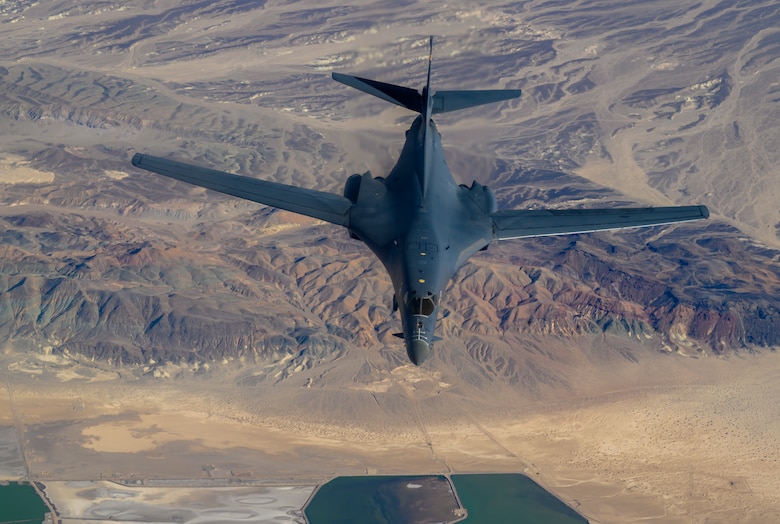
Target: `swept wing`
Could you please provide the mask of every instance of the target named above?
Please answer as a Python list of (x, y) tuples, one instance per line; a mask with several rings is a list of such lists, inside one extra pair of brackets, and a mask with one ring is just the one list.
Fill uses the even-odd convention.
[(340, 195), (237, 175), (144, 154), (135, 154), (132, 160), (134, 166), (172, 178), (227, 194), (322, 220), (342, 226), (347, 226), (351, 202)]
[(498, 239), (507, 239), (588, 232), (658, 225), (703, 219), (709, 216), (706, 206), (674, 206), (670, 207), (595, 209), (575, 209), (555, 210), (551, 209), (535, 210), (506, 210), (494, 212), (491, 216), (494, 227), (494, 237)]

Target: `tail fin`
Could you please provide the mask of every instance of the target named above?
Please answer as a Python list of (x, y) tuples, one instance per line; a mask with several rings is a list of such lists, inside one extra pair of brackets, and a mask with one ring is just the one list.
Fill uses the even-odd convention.
[(431, 34), (429, 41), (429, 61), (428, 65), (426, 85), (423, 89), (422, 97), (425, 105), (423, 106), (425, 117), (425, 123), (430, 122), (433, 106), (431, 86), (431, 72), (433, 48), (433, 37)]
[(334, 80), (392, 103), (425, 115), (429, 118), (433, 114), (442, 113), (516, 98), (521, 96), (521, 90), (481, 90), (439, 91), (432, 95), (430, 87), (430, 80), (432, 57), (433, 38), (431, 35), (427, 81), (422, 93), (414, 89), (334, 72), (331, 74)]

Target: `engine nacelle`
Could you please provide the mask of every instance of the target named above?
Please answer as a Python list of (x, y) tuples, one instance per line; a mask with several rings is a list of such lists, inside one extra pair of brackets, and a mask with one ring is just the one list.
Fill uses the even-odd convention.
[(483, 186), (483, 191), (487, 209), (489, 214), (496, 212), (497, 208), (497, 203), (495, 194), (493, 190), (487, 186)]
[[(487, 214), (491, 214), (495, 212), (497, 208), (496, 198), (492, 189), (474, 181), (468, 189), (471, 197)], [(465, 187), (463, 184), (461, 187)]]
[(352, 174), (347, 180), (345, 184), (344, 192), (343, 196), (349, 200), (354, 204), (357, 202), (361, 183), (362, 179), (362, 176), (358, 174)]

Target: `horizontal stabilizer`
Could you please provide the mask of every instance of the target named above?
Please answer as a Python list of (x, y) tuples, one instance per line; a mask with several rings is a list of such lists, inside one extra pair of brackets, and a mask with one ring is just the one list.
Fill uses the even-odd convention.
[[(332, 72), (332, 78), (339, 82), (392, 103), (419, 113), (424, 111), (425, 98), (415, 89), (358, 77)], [(438, 91), (432, 97), (432, 115), (516, 98), (521, 96), (521, 90), (456, 90), (452, 91)]]
[(397, 105), (401, 106), (416, 112), (422, 112), (423, 108), (423, 99), (420, 93), (414, 89), (376, 81), (333, 72), (331, 77), (339, 82)]
[(534, 210), (503, 210), (491, 214), (494, 226), (494, 239), (506, 239), (591, 232), (597, 231), (649, 226), (704, 219), (709, 218), (709, 210), (704, 206), (675, 206), (671, 207), (588, 209), (576, 209), (554, 210), (550, 209)]
[(349, 211), (352, 205), (350, 201), (340, 195), (222, 172), (149, 155), (135, 154), (131, 161), (134, 166), (168, 177), (237, 197), (344, 226), (348, 225)]
[(521, 90), (471, 90), (449, 91), (437, 91), (432, 98), (433, 106), (432, 114), (448, 112), (491, 103), (517, 98), (521, 96)]

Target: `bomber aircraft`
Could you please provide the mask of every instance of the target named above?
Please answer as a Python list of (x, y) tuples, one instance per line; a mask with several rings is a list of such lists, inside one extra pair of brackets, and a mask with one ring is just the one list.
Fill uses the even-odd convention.
[(400, 311), (403, 332), (395, 335), (404, 339), (408, 357), (413, 364), (420, 365), (429, 357), (433, 342), (439, 340), (434, 334), (443, 289), (454, 274), (474, 253), (485, 249), (494, 240), (590, 232), (705, 219), (710, 215), (705, 206), (645, 207), (641, 208), (498, 210), (493, 191), (475, 181), (469, 186), (456, 183), (444, 159), (440, 135), (431, 115), (517, 98), (521, 90), (451, 90), (433, 91), (430, 84), (433, 41), (431, 36), (427, 81), (421, 92), (415, 89), (333, 72), (332, 79), (420, 114), (406, 132), (406, 139), (397, 163), (386, 177), (373, 177), (370, 172), (349, 176), (342, 195), (231, 174), (167, 159), (138, 153), (131, 159), (134, 166), (185, 182), (346, 227), (351, 237), (363, 241), (386, 267), (394, 288), (392, 311)]

